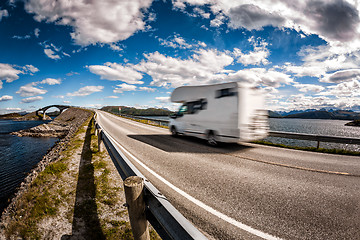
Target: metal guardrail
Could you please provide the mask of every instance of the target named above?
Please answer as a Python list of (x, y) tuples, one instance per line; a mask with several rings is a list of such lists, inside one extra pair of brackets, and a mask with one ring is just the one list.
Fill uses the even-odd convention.
[(317, 142), (317, 148), (319, 148), (320, 141), (321, 142), (329, 142), (347, 144), (359, 144), (360, 146), (360, 139), (347, 137), (327, 136), (318, 135), (314, 134), (292, 133), (288, 132), (284, 132), (270, 131), (269, 134), (270, 137), (275, 137), (286, 138), (302, 140), (315, 141)]
[[(355, 144), (360, 145), (360, 139), (356, 138), (345, 137), (335, 136), (327, 136), (312, 134), (298, 133), (286, 132), (274, 131), (270, 131), (269, 133), (269, 137), (274, 137), (285, 138), (303, 140), (313, 141), (317, 142), (317, 148), (319, 148), (320, 142), (329, 142), (347, 144)], [(168, 126), (169, 120), (165, 120), (155, 119), (143, 117), (124, 115), (122, 115), (122, 116), (133, 119), (141, 120), (145, 120), (149, 123), (153, 122), (154, 123), (163, 126)]]
[(162, 239), (184, 240), (191, 239), (208, 239), (197, 229), (173, 206), (169, 202), (160, 192), (157, 188), (150, 183), (145, 177), (131, 162), (119, 148), (114, 140), (101, 126), (96, 120), (96, 115), (94, 116), (96, 128), (101, 130), (99, 134), (105, 146), (119, 173), (123, 180), (130, 176), (138, 176), (144, 179), (144, 189), (146, 208), (146, 218), (158, 233)]

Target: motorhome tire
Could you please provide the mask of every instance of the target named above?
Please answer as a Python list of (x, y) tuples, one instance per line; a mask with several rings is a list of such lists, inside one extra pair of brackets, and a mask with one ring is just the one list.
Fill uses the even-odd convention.
[(172, 126), (171, 129), (171, 135), (174, 137), (178, 136), (178, 131), (177, 133), (176, 127)]
[(213, 147), (218, 146), (218, 143), (216, 139), (216, 136), (213, 131), (209, 131), (209, 133), (207, 135), (207, 141), (208, 145), (213, 146)]

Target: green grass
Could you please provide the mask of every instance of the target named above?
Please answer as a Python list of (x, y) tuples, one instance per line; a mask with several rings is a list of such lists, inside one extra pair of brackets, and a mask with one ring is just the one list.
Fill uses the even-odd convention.
[(349, 155), (356, 156), (360, 156), (360, 152), (350, 151), (342, 149), (330, 149), (322, 148), (310, 147), (306, 147), (288, 146), (288, 145), (272, 143), (267, 141), (253, 141), (252, 143), (277, 147), (291, 149), (299, 150), (316, 152), (332, 154)]

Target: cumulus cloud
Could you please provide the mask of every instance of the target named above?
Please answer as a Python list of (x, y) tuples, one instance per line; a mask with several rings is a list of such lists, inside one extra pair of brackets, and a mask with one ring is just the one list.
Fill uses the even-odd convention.
[(0, 10), (0, 21), (1, 21), (3, 17), (8, 17), (9, 15), (7, 10), (5, 8), (4, 10)]
[(141, 91), (154, 92), (155, 92), (156, 89), (155, 88), (143, 87), (142, 87), (137, 88)]
[(333, 40), (344, 41), (348, 41), (353, 39), (357, 36), (358, 32), (359, 22), (359, 12), (356, 8), (356, 5), (353, 5), (346, 1), (338, 0), (336, 1), (308, 1), (304, 12), (307, 17), (313, 24), (308, 26), (312, 31), (316, 32), (325, 37)]
[(34, 34), (36, 38), (38, 38), (40, 33), (40, 29), (39, 28), (35, 28), (34, 30)]
[(298, 91), (305, 92), (320, 92), (324, 90), (325, 88), (319, 85), (313, 84), (305, 84), (295, 83), (296, 84), (292, 85), (298, 89), (300, 90)]
[(93, 1), (60, 0), (56, 1), (48, 0), (44, 0), (40, 3), (36, 0), (30, 0), (25, 2), (25, 8), (28, 13), (34, 14), (35, 20), (40, 21), (53, 22), (60, 25), (65, 25), (72, 26), (74, 31), (70, 34), (76, 44), (84, 46), (99, 43), (111, 43), (127, 39), (136, 32), (145, 29), (144, 14), (151, 4), (152, 0), (115, 1), (111, 0)]
[(120, 97), (117, 96), (108, 96), (105, 98), (116, 99)]
[(251, 51), (247, 53), (243, 53), (240, 49), (236, 48), (234, 49), (233, 54), (237, 60), (237, 62), (241, 63), (246, 66), (249, 65), (257, 65), (261, 64), (265, 65), (270, 63), (267, 59), (270, 54), (269, 49), (268, 51), (267, 46), (268, 44), (264, 41), (256, 42), (254, 38), (253, 37), (249, 39), (249, 41), (254, 47), (254, 51)]
[(155, 99), (160, 101), (162, 103), (166, 103), (170, 102), (170, 97), (156, 97)]
[(13, 99), (13, 96), (5, 95), (1, 97), (0, 98), (0, 102), (7, 101), (9, 101)]
[(116, 93), (122, 93), (126, 91), (134, 91), (138, 88), (134, 85), (131, 85), (124, 83), (116, 86), (118, 87), (114, 89), (113, 92)]
[(165, 39), (158, 37), (157, 38), (161, 45), (168, 47), (170, 47), (176, 49), (190, 49), (194, 48), (205, 47), (207, 46), (204, 42), (192, 40), (193, 43), (189, 43), (182, 37), (178, 34), (173, 35), (175, 36), (170, 36)]
[(360, 80), (360, 69), (347, 69), (349, 70), (344, 70), (338, 71), (334, 73), (330, 74), (328, 74), (321, 79), (319, 80), (323, 82), (334, 83), (346, 82), (349, 81)]
[(203, 50), (198, 50), (197, 52), (187, 59), (179, 59), (163, 55), (158, 52), (143, 55), (147, 58), (139, 64), (134, 66), (134, 68), (151, 76), (153, 80), (150, 84), (161, 87), (177, 87), (182, 85), (197, 84), (204, 84), (221, 81), (223, 75), (224, 67), (229, 65), (233, 62), (233, 58), (225, 53), (214, 50)]
[(88, 69), (93, 73), (100, 76), (102, 80), (103, 79), (104, 79), (112, 81), (122, 81), (129, 84), (141, 84), (144, 82), (139, 80), (143, 78), (142, 74), (137, 71), (133, 69), (132, 65), (123, 66), (123, 65), (115, 63), (105, 63), (105, 65), (94, 65), (88, 66)]
[(261, 85), (266, 87), (270, 87), (277, 88), (283, 85), (288, 85), (293, 82), (293, 79), (288, 75), (284, 73), (276, 71), (272, 69), (266, 70), (268, 69), (260, 68), (252, 68), (250, 69), (239, 70), (239, 71), (233, 73), (229, 73), (227, 77), (227, 81), (237, 81), (246, 83), (252, 85)]
[(9, 64), (6, 64), (0, 63), (0, 80), (5, 80), (5, 81), (10, 83), (19, 78), (18, 74), (23, 74), (23, 71), (17, 69), (13, 66)]
[(44, 51), (45, 54), (50, 58), (56, 60), (62, 58), (57, 54), (56, 54), (53, 50), (49, 48), (45, 48)]
[(42, 84), (55, 85), (61, 84), (61, 79), (60, 79), (47, 78), (39, 82), (38, 83), (38, 84)]
[[(344, 82), (340, 83), (336, 85), (328, 87), (329, 91), (328, 93), (335, 96), (354, 96), (352, 97), (358, 96), (356, 97), (360, 96), (360, 81), (358, 80), (350, 80), (352, 81)], [(360, 103), (360, 99), (358, 99), (359, 101), (359, 105)]]
[(269, 1), (257, 0), (251, 1), (250, 5), (248, 1), (239, 1), (217, 0), (219, 1), (205, 0), (198, 1), (190, 0), (174, 0), (174, 6), (178, 6), (181, 11), (186, 11), (186, 5), (194, 6), (196, 8), (200, 8), (208, 5), (215, 17), (210, 21), (210, 25), (218, 27), (226, 23), (229, 28), (237, 29), (242, 28), (249, 30), (260, 30), (266, 26), (273, 26), (280, 29), (285, 28), (289, 28), (304, 32), (306, 34), (315, 34), (329, 42), (336, 41), (334, 42), (352, 41), (358, 39), (360, 34), (359, 29), (360, 24), (359, 17), (359, 8), (356, 1), (336, 0), (320, 0), (316, 1), (306, 0), (295, 0), (291, 1), (281, 0), (273, 0)]
[(41, 95), (47, 93), (47, 90), (42, 89), (34, 87), (33, 83), (29, 83), (29, 84), (22, 86), (19, 89), (16, 93), (20, 95), (22, 97), (29, 97), (37, 95)]
[(269, 12), (263, 9), (256, 5), (252, 4), (244, 4), (230, 9), (229, 14), (230, 21), (229, 22), (229, 27), (234, 29), (241, 28), (245, 28), (249, 30), (261, 30), (265, 26), (272, 26), (277, 27), (283, 25), (285, 21), (284, 17), (279, 14), (275, 12)]
[(41, 96), (37, 96), (35, 97), (31, 97), (23, 99), (22, 100), (20, 103), (31, 103), (37, 101), (43, 100), (43, 97)]
[(102, 86), (86, 86), (79, 89), (79, 90), (72, 93), (67, 93), (67, 96), (86, 96), (92, 94), (96, 92), (100, 92), (102, 91), (104, 87)]

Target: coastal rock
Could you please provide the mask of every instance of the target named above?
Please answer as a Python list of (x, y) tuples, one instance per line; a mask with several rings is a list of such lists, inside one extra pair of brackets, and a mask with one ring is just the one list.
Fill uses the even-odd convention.
[(355, 120), (351, 122), (345, 124), (345, 126), (353, 126), (360, 127), (360, 120)]
[(65, 111), (51, 122), (49, 123), (40, 125), (32, 128), (11, 133), (11, 134), (16, 135), (22, 137), (26, 136), (31, 137), (54, 137), (61, 138), (65, 137), (70, 130), (76, 126), (79, 125), (79, 121), (82, 122), (84, 116), (88, 113), (86, 110), (75, 108), (70, 108)]

